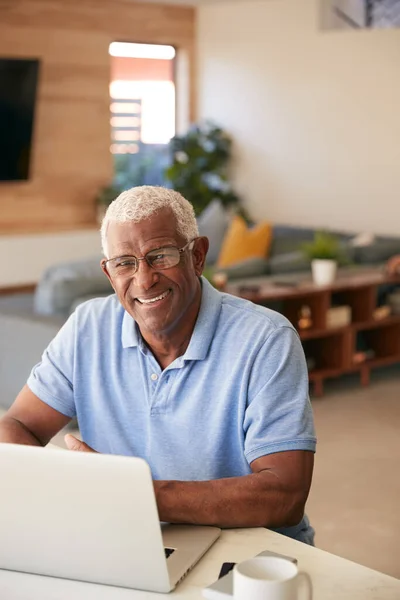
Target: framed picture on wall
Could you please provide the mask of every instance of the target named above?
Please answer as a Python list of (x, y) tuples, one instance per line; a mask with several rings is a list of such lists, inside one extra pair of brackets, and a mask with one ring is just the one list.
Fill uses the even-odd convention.
[(323, 29), (350, 29), (381, 28), (400, 27), (400, 0), (320, 0), (321, 4), (321, 24)]

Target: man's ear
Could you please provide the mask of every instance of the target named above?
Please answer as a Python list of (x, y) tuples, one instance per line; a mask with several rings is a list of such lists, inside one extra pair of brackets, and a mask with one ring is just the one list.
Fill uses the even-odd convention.
[(204, 269), (206, 256), (209, 248), (209, 241), (207, 237), (203, 236), (196, 239), (194, 247), (192, 252), (193, 262), (194, 267), (196, 276), (200, 277)]
[(100, 265), (102, 270), (107, 277), (111, 284), (115, 292), (115, 287), (106, 267), (106, 259), (102, 259), (100, 262)]

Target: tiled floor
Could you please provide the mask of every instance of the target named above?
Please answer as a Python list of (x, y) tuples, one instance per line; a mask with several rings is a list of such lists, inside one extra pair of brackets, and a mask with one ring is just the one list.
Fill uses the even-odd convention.
[(400, 368), (392, 368), (374, 376), (371, 386), (362, 389), (354, 379), (332, 385), (324, 398), (312, 400), (319, 442), (316, 458), (313, 484), (309, 499), (307, 511), (316, 530), (316, 546), (391, 575), (400, 578)]
[[(394, 576), (400, 579), (400, 368), (393, 368), (375, 376), (370, 387), (362, 389), (354, 378), (330, 384), (323, 398), (313, 400), (317, 432), (319, 438), (312, 489), (309, 500), (307, 511), (316, 530), (316, 543), (318, 547)], [(52, 441), (64, 447), (62, 432)]]

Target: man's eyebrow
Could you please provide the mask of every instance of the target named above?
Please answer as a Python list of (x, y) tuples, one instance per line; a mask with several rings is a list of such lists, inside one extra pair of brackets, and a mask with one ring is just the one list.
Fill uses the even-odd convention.
[[(149, 247), (149, 249), (143, 254), (147, 254), (149, 252), (157, 250), (164, 248), (173, 247), (178, 247), (178, 244), (175, 242), (163, 242), (165, 243), (161, 243), (158, 245)], [(110, 258), (118, 258), (122, 257), (131, 256), (137, 257), (133, 252), (129, 251), (125, 252), (121, 252)]]

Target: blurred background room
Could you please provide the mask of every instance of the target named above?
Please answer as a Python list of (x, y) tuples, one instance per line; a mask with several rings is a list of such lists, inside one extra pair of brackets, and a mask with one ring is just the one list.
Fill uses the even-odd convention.
[[(201, 234), (210, 237), (210, 250), (205, 275), (215, 285), (284, 312), (299, 330), (308, 363), (318, 439), (314, 478), (307, 508), (319, 547), (400, 579), (400, 518), (398, 508), (400, 493), (400, 277), (385, 276), (385, 263), (400, 252), (400, 0), (99, 0), (20, 0), (0, 3), (0, 415), (10, 405), (49, 342), (74, 308), (85, 299), (113, 293), (100, 268), (99, 224), (109, 203), (123, 190), (136, 185), (167, 185), (182, 192), (195, 208)], [(315, 261), (328, 261), (332, 268), (322, 281), (317, 280)]]

